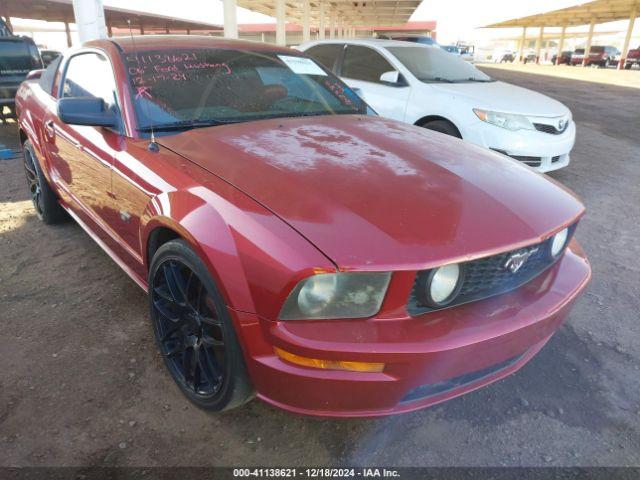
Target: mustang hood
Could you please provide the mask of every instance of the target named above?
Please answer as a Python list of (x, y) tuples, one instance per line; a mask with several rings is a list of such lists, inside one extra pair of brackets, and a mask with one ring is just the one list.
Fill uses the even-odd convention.
[(564, 188), (510, 159), (450, 137), (424, 129), (377, 117), (346, 115), (267, 120), (193, 130), (175, 136), (160, 138), (158, 142), (225, 180), (260, 202), (312, 242), (342, 269), (369, 269), (374, 270), (427, 268), (442, 262), (468, 259), (537, 242), (571, 222), (584, 211), (582, 204)]

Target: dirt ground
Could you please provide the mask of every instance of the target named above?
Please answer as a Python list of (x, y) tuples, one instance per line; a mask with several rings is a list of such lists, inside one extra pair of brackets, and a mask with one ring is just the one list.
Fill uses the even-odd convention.
[[(0, 161), (0, 466), (102, 465), (173, 466), (243, 465), (480, 466), (518, 465), (609, 466), (640, 465), (640, 230), (640, 90), (502, 70), (486, 69), (499, 78), (542, 91), (569, 105), (578, 124), (578, 137), (570, 167), (551, 175), (581, 195), (589, 209), (577, 233), (593, 264), (594, 279), (565, 324), (543, 350), (517, 374), (471, 394), (427, 410), (374, 420), (323, 420), (288, 414), (256, 401), (239, 410), (220, 415), (206, 414), (187, 403), (166, 373), (153, 343), (145, 295), (78, 226), (71, 222), (54, 228), (39, 224), (29, 201), (22, 167), (18, 160)], [(14, 142), (14, 126), (0, 127), (0, 143)]]

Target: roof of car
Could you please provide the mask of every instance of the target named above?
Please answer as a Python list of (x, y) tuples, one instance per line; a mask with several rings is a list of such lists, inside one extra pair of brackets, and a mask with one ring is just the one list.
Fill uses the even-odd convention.
[(224, 38), (201, 35), (140, 35), (138, 36), (127, 36), (96, 40), (85, 43), (84, 46), (89, 47), (102, 47), (111, 42), (116, 44), (124, 53), (130, 52), (161, 49), (174, 48), (178, 49), (203, 48), (238, 49), (243, 50), (291, 53), (291, 49), (261, 42), (228, 39)]
[(305, 48), (321, 44), (342, 44), (365, 45), (383, 47), (409, 47), (432, 48), (435, 46), (397, 40), (377, 39), (372, 38), (370, 39), (342, 39), (320, 40), (308, 42), (300, 45), (300, 48)]

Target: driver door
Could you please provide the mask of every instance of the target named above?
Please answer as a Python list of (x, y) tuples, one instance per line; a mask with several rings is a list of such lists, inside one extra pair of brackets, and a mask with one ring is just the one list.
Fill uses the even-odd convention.
[(350, 87), (359, 89), (364, 100), (376, 110), (381, 116), (401, 121), (405, 121), (405, 115), (411, 88), (405, 83), (392, 84), (380, 80), (381, 74), (397, 70), (381, 54), (372, 48), (359, 45), (347, 45), (344, 54), (340, 70), (340, 76)]
[[(107, 223), (112, 211), (111, 186), (111, 168), (115, 154), (122, 140), (121, 131), (109, 128), (66, 124), (59, 119), (56, 112), (51, 112), (45, 122), (46, 142), (55, 176), (63, 197), (76, 214), (80, 216), (83, 221), (91, 223), (92, 230), (96, 225), (104, 230), (108, 230)], [(106, 108), (117, 110), (115, 79), (110, 62), (104, 55), (93, 51), (86, 51), (72, 56), (63, 67), (63, 74), (57, 94), (58, 98), (77, 97), (103, 98)]]

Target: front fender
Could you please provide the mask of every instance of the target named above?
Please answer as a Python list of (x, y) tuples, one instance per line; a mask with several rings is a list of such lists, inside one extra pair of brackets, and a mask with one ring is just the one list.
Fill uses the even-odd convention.
[[(202, 185), (160, 194), (152, 198), (141, 218), (140, 233), (142, 251), (146, 253), (153, 230), (160, 228), (171, 229), (190, 244), (210, 271), (228, 306), (234, 310), (256, 313), (267, 318), (276, 318), (287, 295), (299, 280), (319, 270), (335, 272), (335, 265), (308, 241), (266, 208), (224, 181), (216, 178)], [(143, 255), (147, 270), (151, 260)]]

